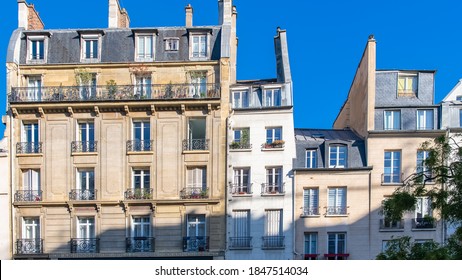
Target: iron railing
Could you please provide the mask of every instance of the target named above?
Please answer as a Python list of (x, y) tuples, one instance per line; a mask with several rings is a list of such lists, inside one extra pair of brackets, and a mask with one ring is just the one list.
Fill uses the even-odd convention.
[(71, 144), (71, 150), (73, 153), (78, 152), (83, 152), (81, 153), (90, 152), (97, 152), (97, 141), (72, 141)]
[(244, 149), (252, 149), (252, 144), (247, 142), (243, 143), (244, 142), (233, 142), (229, 145), (229, 149), (231, 150)]
[(183, 149), (184, 151), (199, 150), (208, 150), (209, 148), (209, 140), (207, 139), (186, 139), (188, 140), (183, 140)]
[(269, 143), (263, 143), (261, 146), (262, 149), (279, 149), (284, 148), (285, 144), (282, 140), (276, 140), (275, 142)]
[(209, 198), (208, 189), (209, 188), (197, 187), (186, 187), (180, 191), (180, 198), (183, 199), (205, 199)]
[(231, 194), (236, 195), (252, 194), (252, 190), (251, 188), (252, 184), (244, 185), (236, 184), (232, 184), (230, 185), (231, 189)]
[(43, 252), (43, 239), (37, 238), (33, 238), (35, 239), (18, 239), (16, 242), (16, 254), (42, 254)]
[(403, 174), (401, 173), (383, 173), (382, 176), (382, 184), (392, 184), (401, 183), (404, 181), (402, 180)]
[(347, 215), (347, 206), (329, 206), (327, 207), (326, 208), (326, 215)]
[(151, 237), (129, 237), (127, 238), (126, 239), (126, 252), (154, 252), (155, 250), (155, 238)]
[(324, 254), (325, 259), (328, 260), (347, 260), (349, 256), (349, 254), (347, 253), (327, 253), (329, 254)]
[(271, 248), (282, 248), (285, 246), (284, 241), (285, 236), (263, 236), (262, 239), (262, 248), (270, 249)]
[(264, 194), (283, 194), (284, 192), (284, 184), (273, 184), (263, 183), (262, 186), (261, 193)]
[(230, 241), (229, 246), (231, 248), (252, 248), (252, 243), (251, 245), (252, 237), (230, 237)]
[(90, 189), (85, 190), (77, 189), (72, 189), (69, 193), (69, 199), (72, 200), (79, 200), (77, 201), (84, 200), (96, 200), (96, 190)]
[(16, 145), (16, 153), (19, 154), (35, 154), (42, 153), (42, 142), (18, 142)]
[(380, 219), (380, 229), (383, 230), (400, 230), (404, 229), (404, 220), (394, 221), (393, 221), (389, 219)]
[(302, 216), (314, 216), (319, 215), (319, 207), (302, 207)]
[(152, 199), (153, 195), (153, 189), (151, 188), (134, 188), (126, 190), (124, 195), (125, 199), (130, 200), (135, 200)]
[(81, 102), (85, 101), (140, 100), (158, 100), (181, 99), (219, 99), (221, 94), (219, 84), (212, 83), (208, 84), (190, 83), (192, 84), (158, 84), (138, 86), (134, 85), (117, 85), (95, 86), (60, 86), (42, 87), (38, 88), (34, 87), (13, 87), (8, 96), (9, 103), (44, 102)]
[(153, 144), (153, 140), (128, 140), (126, 143), (126, 147), (127, 151), (131, 152), (146, 151), (152, 151)]
[(188, 251), (208, 251), (209, 249), (209, 237), (207, 236), (196, 236), (194, 237), (183, 237), (183, 251), (187, 252)]
[(432, 229), (436, 228), (436, 223), (434, 218), (432, 217), (426, 217), (422, 218), (416, 218), (412, 220), (412, 228), (415, 229)]
[(99, 253), (99, 238), (72, 238), (70, 244), (71, 242), (71, 253)]
[(37, 202), (42, 201), (42, 191), (40, 190), (17, 190), (14, 196), (14, 201), (17, 202)]

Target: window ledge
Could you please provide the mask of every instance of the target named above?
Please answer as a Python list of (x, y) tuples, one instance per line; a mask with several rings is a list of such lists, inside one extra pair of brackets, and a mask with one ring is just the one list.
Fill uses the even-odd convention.
[(23, 153), (21, 154), (16, 154), (17, 157), (43, 157), (43, 153)]
[(286, 194), (284, 193), (273, 193), (275, 194), (269, 193), (262, 193), (261, 196), (264, 197), (279, 196), (283, 196)]
[(208, 150), (183, 150), (183, 154), (208, 154), (211, 152)]
[(229, 250), (251, 250), (254, 248), (250, 247), (229, 247)]
[(385, 228), (381, 228), (380, 230), (379, 228), (379, 232), (404, 232), (404, 228), (400, 229)]
[(243, 194), (235, 193), (230, 195), (232, 195), (232, 197), (252, 197), (253, 195), (253, 193), (245, 193)]
[(127, 151), (127, 155), (151, 155), (155, 152), (151, 151)]
[(301, 214), (300, 217), (303, 218), (318, 218), (322, 216), (320, 214), (312, 215), (305, 215)]
[(284, 250), (285, 248), (285, 246), (280, 246), (282, 247), (261, 247), (262, 250)]
[(349, 217), (349, 213), (347, 214), (326, 214), (323, 216), (328, 217)]
[(72, 152), (71, 155), (74, 156), (93, 156), (98, 155), (98, 152)]
[(418, 231), (416, 232), (423, 231), (436, 231), (436, 227), (434, 228), (412, 228), (411, 231)]
[(284, 151), (284, 148), (261, 148), (261, 151)]
[(384, 186), (402, 186), (403, 184), (403, 182), (390, 183), (386, 183), (382, 182), (381, 185)]
[(253, 150), (251, 149), (229, 149), (229, 152), (250, 152)]

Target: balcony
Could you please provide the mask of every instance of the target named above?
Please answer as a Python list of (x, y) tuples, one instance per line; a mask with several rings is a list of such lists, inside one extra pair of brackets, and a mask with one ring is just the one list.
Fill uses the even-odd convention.
[(188, 252), (208, 251), (209, 249), (209, 237), (207, 236), (197, 236), (195, 237), (184, 237), (183, 240), (183, 251)]
[(183, 189), (180, 192), (180, 198), (183, 199), (209, 199), (208, 188), (196, 187), (188, 187)]
[(302, 212), (301, 216), (319, 216), (319, 207), (302, 207)]
[(207, 139), (189, 139), (187, 140), (183, 140), (183, 151), (187, 151), (204, 150), (208, 150), (209, 148), (209, 140)]
[(327, 253), (329, 254), (324, 254), (325, 259), (328, 260), (347, 260), (349, 256), (349, 254), (345, 253), (337, 253), (339, 254), (331, 253)]
[(252, 149), (252, 144), (251, 144), (247, 142), (243, 143), (244, 142), (233, 142), (229, 145), (229, 149), (232, 150), (248, 150)]
[(428, 217), (420, 218), (416, 218), (412, 220), (412, 229), (435, 229), (436, 227), (436, 223), (435, 218), (427, 216)]
[(348, 207), (346, 206), (330, 206), (326, 207), (326, 216), (329, 216), (348, 215), (347, 210)]
[(20, 142), (16, 144), (16, 153), (19, 154), (38, 154), (42, 153), (42, 142)]
[(285, 247), (284, 242), (284, 236), (263, 236), (262, 239), (262, 249), (281, 249)]
[(261, 147), (263, 149), (283, 149), (285, 144), (285, 141), (283, 140), (276, 140), (270, 143), (263, 143)]
[(21, 190), (16, 192), (14, 196), (14, 201), (17, 202), (37, 202), (42, 201), (42, 191), (40, 190)]
[(32, 87), (13, 87), (8, 97), (9, 103), (64, 102), (115, 101), (146, 100), (174, 100), (197, 99), (219, 99), (221, 96), (219, 84), (155, 84), (148, 86), (144, 84), (142, 88), (134, 85), (124, 85), (86, 86), (66, 86), (42, 87), (39, 89)]
[(404, 230), (404, 220), (396, 221), (392, 221), (388, 219), (380, 219), (380, 230), (389, 231), (400, 231)]
[(153, 140), (130, 140), (126, 142), (126, 148), (128, 152), (137, 152), (148, 151), (152, 151), (153, 144)]
[(252, 194), (252, 192), (251, 188), (252, 184), (246, 185), (234, 184), (230, 184), (231, 190), (231, 194), (234, 195), (241, 195)]
[(154, 252), (155, 250), (155, 238), (151, 237), (128, 237), (130, 238), (126, 238), (126, 252), (131, 252), (129, 253), (138, 252)]
[(273, 184), (263, 183), (261, 187), (261, 194), (264, 195), (269, 195), (284, 194), (284, 184)]
[(42, 254), (43, 252), (43, 239), (37, 238), (33, 239), (18, 239), (16, 242), (16, 254)]
[(151, 188), (132, 188), (134, 189), (129, 189), (125, 191), (124, 198), (127, 200), (141, 200), (152, 199), (153, 195), (153, 189)]
[(381, 176), (382, 180), (382, 184), (400, 184), (403, 182), (402, 177), (403, 179), (403, 174), (401, 173), (383, 173)]
[(229, 248), (232, 249), (251, 249), (252, 247), (251, 240), (252, 242), (252, 237), (230, 237), (229, 242)]
[(69, 192), (69, 198), (70, 200), (81, 201), (96, 200), (96, 190), (92, 190), (92, 189), (89, 190), (73, 189)]
[(70, 244), (71, 242), (71, 253), (99, 253), (99, 238), (72, 238)]
[(317, 260), (318, 258), (318, 254), (304, 254), (304, 260)]
[(97, 141), (72, 141), (71, 144), (71, 152), (74, 153), (86, 153), (97, 152)]

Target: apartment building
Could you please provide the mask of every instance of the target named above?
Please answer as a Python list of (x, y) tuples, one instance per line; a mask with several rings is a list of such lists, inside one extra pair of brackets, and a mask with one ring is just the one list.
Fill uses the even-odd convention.
[(372, 168), (366, 165), (366, 152), (364, 139), (349, 129), (295, 129), (296, 151), (297, 155), (294, 164), (294, 195), (295, 259), (313, 260), (318, 259), (335, 260), (358, 259), (369, 259), (369, 236), (368, 232), (370, 215), (368, 204), (370, 192), (370, 179)]
[(231, 105), (231, 111), (228, 119), (227, 182), (228, 188), (227, 211), (227, 244), (226, 259), (293, 259), (292, 194), (293, 183), (292, 178), (292, 162), (295, 155), (295, 150), (293, 120), (293, 104), (292, 83), (287, 44), (286, 31), (278, 28), (277, 33), (274, 39), (276, 56), (277, 78), (273, 79), (239, 81), (231, 85), (229, 98)]
[(186, 6), (185, 27), (153, 27), (131, 28), (127, 11), (121, 7), (118, 0), (109, 0), (108, 28), (92, 29), (46, 29), (34, 6), (18, 0), (19, 25), (11, 37), (7, 57), (8, 114), (6, 122), (9, 133), (8, 154), (11, 158), (10, 184), (12, 189), (10, 254), (13, 259), (88, 259), (93, 258), (116, 259), (138, 258), (223, 259), (225, 250), (226, 141), (229, 85), (235, 83), (236, 45), (236, 13), (230, 0), (218, 0), (219, 14), (218, 26), (193, 26), (193, 7)]
[(364, 138), (367, 149), (367, 165), (372, 167), (369, 205), (363, 205), (370, 208), (369, 241), (369, 258), (373, 259), (378, 254), (387, 246), (387, 241), (395, 237), (407, 235), (412, 237), (414, 241), (433, 240), (437, 242), (443, 242), (443, 229), (439, 215), (431, 209), (431, 203), (427, 197), (418, 198), (415, 211), (405, 214), (400, 222), (392, 223), (386, 220), (381, 213), (381, 203), (397, 188), (403, 185), (407, 178), (415, 172), (431, 172), (424, 167), (423, 160), (428, 156), (428, 152), (421, 149), (421, 144), (438, 136), (445, 133), (438, 125), (439, 107), (434, 103), (434, 81), (435, 71), (409, 70), (376, 70), (376, 43), (374, 37), (370, 35), (347, 98), (334, 123), (334, 129), (350, 128)]
[(9, 253), (12, 246), (12, 242), (10, 238), (11, 234), (9, 225), (11, 209), (10, 207), (11, 193), (8, 186), (9, 180), (9, 162), (10, 158), (8, 154), (7, 145), (7, 139), (6, 137), (0, 140), (0, 210), (3, 215), (0, 215), (0, 259), (4, 260), (10, 258), (11, 256)]

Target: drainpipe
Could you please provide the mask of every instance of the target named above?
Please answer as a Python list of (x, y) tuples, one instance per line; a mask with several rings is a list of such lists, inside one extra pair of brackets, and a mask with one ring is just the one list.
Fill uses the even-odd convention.
[(297, 256), (299, 256), (303, 254), (297, 251), (296, 242), (296, 230), (297, 228), (295, 224), (295, 201), (296, 185), (297, 187), (296, 180), (296, 170), (294, 170), (293, 173), (293, 178), (292, 182), (293, 186), (292, 191), (292, 214), (293, 240), (293, 251), (294, 259), (297, 259)]
[(15, 153), (13, 149), (13, 119), (11, 109), (8, 111), (9, 129), (9, 153), (8, 153), (10, 157), (9, 167), (10, 177), (9, 181), (10, 185), (9, 187), (10, 189), (10, 214), (9, 212), (11, 229), (9, 235), (10, 233), (10, 239), (11, 243), (10, 245), (11, 259), (13, 259), (14, 249), (14, 239), (15, 225), (14, 220), (15, 222), (14, 215), (14, 209), (13, 205), (14, 201), (13, 184), (14, 179), (13, 164), (13, 154)]

